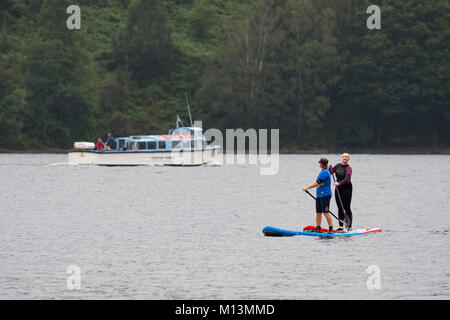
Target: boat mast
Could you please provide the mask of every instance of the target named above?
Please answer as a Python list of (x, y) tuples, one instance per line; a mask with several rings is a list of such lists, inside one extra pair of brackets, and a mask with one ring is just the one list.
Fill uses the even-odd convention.
[(184, 95), (186, 95), (186, 99), (188, 111), (190, 120), (191, 127), (193, 127), (193, 125), (190, 109), (188, 99), (187, 94)]

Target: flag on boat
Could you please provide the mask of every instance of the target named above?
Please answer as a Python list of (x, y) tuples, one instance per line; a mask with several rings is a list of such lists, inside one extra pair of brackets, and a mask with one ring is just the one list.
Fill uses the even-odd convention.
[(184, 127), (184, 126), (179, 116), (177, 114), (176, 124), (176, 128), (180, 127), (179, 126), (179, 124), (180, 122), (183, 127)]

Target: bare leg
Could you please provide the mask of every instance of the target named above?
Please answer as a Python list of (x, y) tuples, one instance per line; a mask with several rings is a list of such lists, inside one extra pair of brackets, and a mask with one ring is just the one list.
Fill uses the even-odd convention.
[(324, 213), (325, 216), (328, 224), (330, 228), (331, 227), (333, 226), (331, 215), (328, 213)]
[(316, 226), (320, 226), (321, 225), (322, 215), (321, 213), (316, 213)]

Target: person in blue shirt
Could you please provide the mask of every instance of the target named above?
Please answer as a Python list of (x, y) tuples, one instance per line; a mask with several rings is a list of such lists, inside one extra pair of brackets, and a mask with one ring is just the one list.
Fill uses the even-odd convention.
[(315, 183), (314, 183), (301, 189), (306, 192), (308, 189), (317, 188), (316, 193), (316, 232), (320, 232), (320, 228), (322, 218), (322, 214), (324, 214), (329, 226), (329, 233), (333, 233), (333, 228), (332, 219), (329, 210), (330, 201), (332, 196), (331, 185), (331, 176), (330, 172), (328, 168), (328, 159), (322, 157), (319, 161), (321, 171), (318, 176)]

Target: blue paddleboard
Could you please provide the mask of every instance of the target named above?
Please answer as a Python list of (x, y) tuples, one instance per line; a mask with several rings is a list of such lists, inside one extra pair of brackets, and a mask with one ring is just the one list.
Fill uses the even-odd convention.
[(273, 236), (277, 237), (290, 236), (302, 235), (307, 236), (330, 237), (354, 236), (359, 235), (364, 235), (369, 233), (380, 232), (382, 231), (381, 228), (362, 229), (358, 229), (347, 232), (341, 232), (331, 233), (323, 232), (319, 233), (311, 231), (294, 231), (277, 228), (269, 226), (266, 226), (263, 230), (263, 234), (266, 236)]

